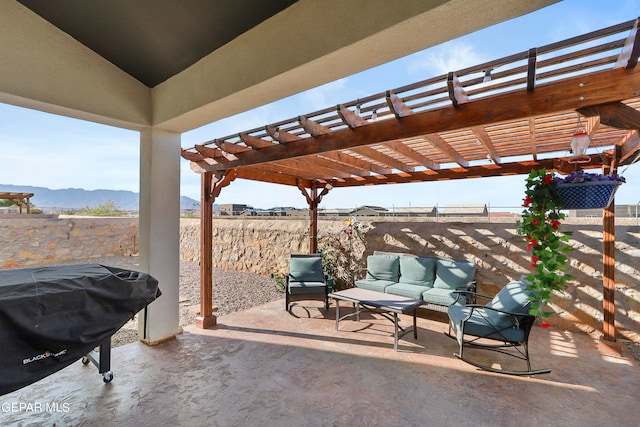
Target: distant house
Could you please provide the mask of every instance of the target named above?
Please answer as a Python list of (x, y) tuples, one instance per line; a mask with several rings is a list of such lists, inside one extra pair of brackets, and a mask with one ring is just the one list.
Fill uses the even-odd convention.
[(286, 213), (286, 216), (297, 217), (309, 217), (309, 209), (290, 208)]
[(376, 206), (365, 206), (367, 205), (356, 208), (352, 213), (351, 211), (351, 215), (359, 217), (362, 216), (384, 216), (390, 212), (385, 208)]
[[(615, 217), (623, 218), (636, 217), (640, 212), (640, 207), (637, 205), (615, 205), (614, 209)], [(601, 218), (603, 215), (603, 209), (579, 209), (575, 210), (569, 210), (569, 217), (582, 218)]]
[(248, 210), (253, 208), (251, 206), (244, 204), (219, 204), (219, 215), (224, 216), (237, 216), (242, 214)]
[(435, 217), (437, 213), (437, 210), (435, 206), (429, 207), (395, 207), (385, 213), (385, 216), (410, 217)]
[(484, 204), (462, 204), (458, 205), (448, 205), (438, 210), (438, 215), (442, 217), (456, 217), (477, 216), (488, 217), (488, 207)]
[(293, 207), (275, 207), (267, 209), (249, 207), (240, 214), (246, 216), (263, 216), (261, 217), (287, 216), (290, 211), (297, 210)]
[(349, 216), (353, 213), (353, 209), (345, 208), (338, 208), (334, 209), (323, 209), (319, 210), (319, 216), (330, 217), (347, 217)]

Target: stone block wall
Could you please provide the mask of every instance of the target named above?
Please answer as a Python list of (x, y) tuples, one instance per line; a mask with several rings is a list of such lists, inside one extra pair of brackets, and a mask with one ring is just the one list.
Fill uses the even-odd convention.
[[(515, 223), (432, 222), (408, 221), (364, 221), (366, 228), (364, 245), (353, 245), (355, 258), (363, 266), (366, 256), (376, 251), (403, 252), (426, 256), (439, 256), (472, 260), (478, 267), (476, 276), (480, 293), (492, 295), (507, 283), (529, 273), (530, 255), (525, 248), (525, 240), (516, 233)], [(300, 220), (215, 219), (213, 225), (213, 263), (216, 268), (244, 270), (262, 274), (283, 273), (288, 269), (288, 257), (290, 253), (308, 253), (308, 221)], [(554, 308), (559, 315), (549, 319), (553, 325), (564, 329), (590, 332), (601, 330), (602, 316), (602, 224), (564, 224), (564, 230), (573, 232), (568, 272), (577, 278), (564, 295), (554, 295)], [(616, 228), (616, 326), (621, 335), (638, 340), (640, 331), (640, 226), (619, 224)], [(199, 259), (199, 223), (195, 221), (181, 227), (181, 254), (185, 259), (195, 261)], [(319, 241), (330, 235), (345, 237), (340, 221), (319, 221)]]
[(21, 215), (10, 218), (0, 218), (0, 268), (20, 268), (43, 265), (72, 260), (79, 260), (107, 256), (126, 256), (138, 252), (138, 218), (72, 218), (40, 217), (33, 215)]
[[(426, 256), (440, 256), (471, 260), (478, 266), (477, 277), (480, 292), (491, 295), (510, 280), (517, 279), (529, 272), (530, 259), (523, 238), (517, 235), (514, 223), (461, 222), (381, 221), (365, 221), (364, 242), (354, 241), (351, 252), (355, 261), (353, 266), (365, 265), (366, 256), (376, 251), (403, 252)], [(22, 216), (17, 218), (0, 218), (0, 268), (28, 267), (70, 260), (79, 260), (107, 256), (137, 254), (138, 218), (42, 218)], [(288, 258), (291, 253), (309, 253), (308, 220), (222, 219), (215, 218), (213, 224), (213, 265), (217, 268), (247, 271), (267, 275), (274, 273), (285, 274), (288, 270)], [(550, 318), (552, 324), (563, 329), (590, 332), (601, 330), (602, 314), (602, 224), (564, 224), (564, 230), (573, 232), (568, 273), (577, 277), (565, 294), (554, 296), (554, 308), (559, 315)], [(616, 225), (616, 326), (619, 334), (638, 341), (640, 330), (640, 227), (636, 225)], [(200, 229), (198, 220), (182, 219), (180, 234), (180, 252), (182, 259), (199, 262)], [(337, 238), (348, 248), (347, 234), (341, 232), (343, 228), (340, 220), (320, 220), (319, 225), (319, 243)]]

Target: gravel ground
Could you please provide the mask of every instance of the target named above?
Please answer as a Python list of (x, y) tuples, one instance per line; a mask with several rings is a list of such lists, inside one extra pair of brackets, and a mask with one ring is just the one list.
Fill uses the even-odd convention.
[[(270, 277), (252, 273), (218, 269), (214, 269), (213, 276), (213, 306), (218, 308), (217, 316), (222, 316), (276, 300), (284, 298), (284, 294), (276, 288), (275, 280)], [(179, 299), (180, 308), (179, 317), (180, 325), (184, 326), (194, 323), (199, 310), (200, 296), (200, 276), (198, 263), (180, 260), (180, 281)], [(132, 270), (139, 270), (138, 256), (130, 257), (109, 257), (88, 259), (81, 262), (95, 263)], [(112, 346), (114, 347), (137, 341), (138, 335), (137, 316), (133, 320), (124, 325), (117, 333), (112, 336)], [(78, 260), (65, 264), (78, 264)]]

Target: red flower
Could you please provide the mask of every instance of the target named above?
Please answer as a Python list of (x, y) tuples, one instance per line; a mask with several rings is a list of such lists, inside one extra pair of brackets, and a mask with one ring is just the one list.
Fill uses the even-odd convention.
[(524, 202), (522, 206), (525, 207), (529, 207), (533, 201), (532, 197), (528, 196), (526, 196), (523, 200)]
[(551, 326), (550, 323), (546, 322), (544, 322), (539, 325), (543, 328), (549, 328)]
[(538, 226), (539, 224), (539, 223), (538, 219), (534, 218), (533, 217), (531, 221), (534, 226)]
[(557, 230), (559, 227), (561, 223), (560, 221), (556, 220), (552, 220), (551, 223), (551, 227), (555, 230)]
[(526, 249), (527, 251), (531, 251), (534, 245), (533, 245), (530, 243), (526, 245)]
[(550, 174), (546, 174), (544, 178), (543, 179), (543, 183), (546, 184), (550, 184), (553, 180), (553, 176)]
[(534, 255), (535, 256), (532, 256), (531, 260), (533, 264), (536, 264), (539, 260), (539, 258), (538, 257)]

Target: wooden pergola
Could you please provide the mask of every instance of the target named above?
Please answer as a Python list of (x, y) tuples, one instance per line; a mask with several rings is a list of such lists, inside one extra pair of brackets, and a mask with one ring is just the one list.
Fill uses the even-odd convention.
[[(212, 205), (222, 188), (237, 178), (297, 186), (308, 202), (310, 213), (310, 250), (316, 252), (318, 203), (333, 188), (527, 174), (533, 169), (544, 168), (566, 173), (575, 168), (567, 162), (570, 139), (580, 122), (586, 130), (596, 151), (584, 168), (601, 168), (606, 173), (616, 172), (618, 167), (634, 163), (640, 158), (640, 67), (636, 67), (640, 49), (636, 19), (597, 31), (509, 56), (297, 117), (207, 142), (182, 151), (182, 156), (201, 177), (201, 308), (198, 325), (205, 328), (216, 324), (212, 309)], [(615, 342), (614, 315), (614, 203), (604, 212), (604, 340)]]
[(23, 207), (26, 207), (26, 213), (30, 215), (30, 198), (34, 196), (34, 193), (5, 192), (0, 192), (0, 199), (7, 200), (11, 200), (14, 204), (18, 206), (21, 215), (23, 211)]

